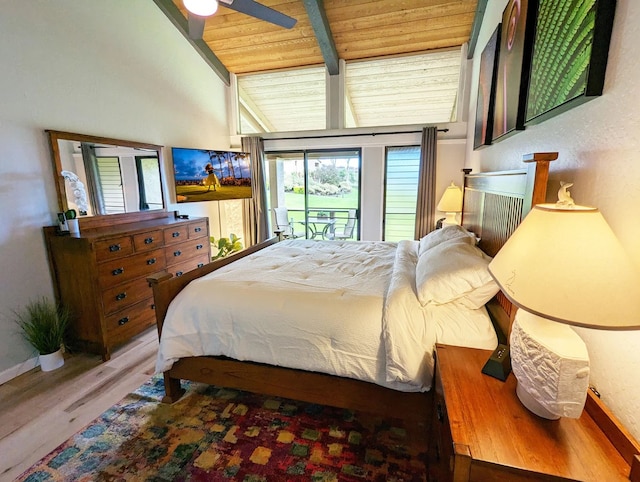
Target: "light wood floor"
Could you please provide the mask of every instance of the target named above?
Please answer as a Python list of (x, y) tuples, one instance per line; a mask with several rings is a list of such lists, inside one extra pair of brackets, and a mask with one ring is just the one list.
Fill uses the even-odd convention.
[(24, 471), (129, 393), (141, 385), (153, 375), (158, 342), (156, 328), (151, 328), (115, 352), (109, 361), (103, 363), (100, 356), (84, 354), (76, 354), (67, 358), (63, 367), (51, 372), (42, 372), (38, 367), (0, 386), (0, 481), (12, 481)]

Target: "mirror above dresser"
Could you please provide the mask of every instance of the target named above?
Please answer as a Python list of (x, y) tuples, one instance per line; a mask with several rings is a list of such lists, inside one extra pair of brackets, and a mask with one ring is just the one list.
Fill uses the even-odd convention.
[(54, 179), (58, 197), (59, 212), (74, 209), (82, 226), (89, 227), (154, 218), (163, 215), (167, 208), (167, 202), (163, 187), (162, 146), (152, 144), (73, 133), (48, 130), (54, 170)]

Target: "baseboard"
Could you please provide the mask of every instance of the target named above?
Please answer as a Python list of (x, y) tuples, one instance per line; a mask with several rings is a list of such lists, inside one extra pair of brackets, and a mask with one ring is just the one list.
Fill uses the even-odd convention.
[(25, 361), (19, 364), (0, 372), (0, 385), (5, 383), (34, 368), (39, 365), (39, 360), (38, 355)]

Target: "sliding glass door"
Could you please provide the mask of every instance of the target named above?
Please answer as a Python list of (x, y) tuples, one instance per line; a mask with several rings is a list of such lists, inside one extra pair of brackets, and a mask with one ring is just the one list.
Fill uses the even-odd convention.
[[(269, 179), (268, 185), (270, 208), (286, 207), (288, 212), (288, 223), (294, 237), (304, 237), (314, 239), (359, 239), (360, 161), (360, 149), (343, 149), (339, 150), (326, 150), (266, 153), (268, 175)], [(283, 227), (274, 225), (274, 229)]]

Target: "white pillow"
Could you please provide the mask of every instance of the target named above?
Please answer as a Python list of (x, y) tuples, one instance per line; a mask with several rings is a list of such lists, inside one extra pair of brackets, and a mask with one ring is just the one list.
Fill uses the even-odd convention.
[(460, 225), (446, 225), (441, 228), (433, 231), (420, 239), (419, 244), (419, 255), (421, 255), (425, 252), (442, 243), (455, 239), (461, 239), (471, 244), (476, 244), (475, 236)]
[(499, 288), (489, 273), (487, 267), (491, 259), (478, 248), (462, 238), (454, 238), (431, 248), (420, 256), (416, 268), (416, 281), (417, 295), (420, 303), (424, 306), (430, 303), (438, 305), (457, 301), (472, 309), (480, 308), (496, 294)]

